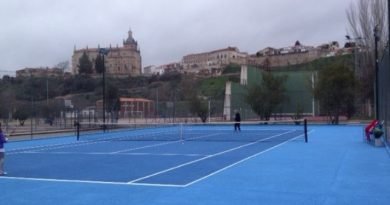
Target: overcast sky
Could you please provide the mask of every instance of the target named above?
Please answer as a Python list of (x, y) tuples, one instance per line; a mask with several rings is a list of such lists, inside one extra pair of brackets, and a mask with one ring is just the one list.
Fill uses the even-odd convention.
[(81, 48), (114, 45), (122, 45), (123, 39), (127, 38), (127, 32), (131, 28), (134, 38), (138, 41), (141, 51), (143, 67), (150, 65), (157, 65), (180, 61), (184, 55), (234, 46), (250, 54), (269, 46), (278, 48), (293, 45), (297, 39), (303, 44), (315, 46), (335, 40), (343, 46), (348, 26), (346, 16), (346, 10), (354, 0), (0, 0), (0, 71), (4, 73), (9, 70), (13, 71), (27, 67), (53, 66), (62, 61), (70, 61), (74, 47)]

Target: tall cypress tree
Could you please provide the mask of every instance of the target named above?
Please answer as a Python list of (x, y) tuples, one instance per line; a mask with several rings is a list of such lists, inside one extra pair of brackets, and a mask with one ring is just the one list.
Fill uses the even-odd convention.
[(93, 72), (93, 66), (91, 60), (90, 61), (89, 57), (85, 51), (84, 51), (82, 56), (80, 57), (78, 66), (79, 70), (79, 74), (92, 74)]
[(95, 61), (95, 67), (96, 73), (100, 73), (99, 74), (103, 73), (104, 69), (104, 65), (103, 58), (101, 54), (100, 54), (98, 55), (97, 56), (97, 57)]

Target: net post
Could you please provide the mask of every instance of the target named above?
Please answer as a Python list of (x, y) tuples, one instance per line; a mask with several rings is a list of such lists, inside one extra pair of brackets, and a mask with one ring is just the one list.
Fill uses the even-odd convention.
[(77, 121), (75, 121), (74, 126), (76, 127), (76, 131), (77, 141), (79, 141), (80, 133), (80, 123)]
[(304, 122), (304, 131), (305, 143), (308, 143), (308, 139), (307, 126), (307, 120), (305, 117)]

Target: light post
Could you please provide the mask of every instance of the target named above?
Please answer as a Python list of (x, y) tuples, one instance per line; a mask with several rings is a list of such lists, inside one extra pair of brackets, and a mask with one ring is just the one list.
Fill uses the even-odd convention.
[(210, 96), (207, 98), (208, 102), (208, 114), (209, 124), (211, 121), (211, 97)]
[(158, 120), (159, 122), (159, 104), (158, 106), (159, 102), (159, 97), (158, 86), (156, 89), (156, 122)]
[(375, 50), (375, 88), (375, 94), (374, 92), (375, 100), (375, 115), (377, 120), (379, 120), (379, 94), (378, 81), (379, 75), (378, 77), (379, 69), (378, 51), (378, 41), (380, 40), (378, 24), (374, 28), (373, 32), (374, 32)]
[[(34, 107), (33, 92), (31, 92), (31, 110), (30, 115), (31, 113), (30, 122), (30, 138), (33, 139), (33, 121), (34, 111)], [(30, 70), (30, 78), (31, 88), (35, 87), (33, 85), (32, 73), (31, 73), (32, 71)]]
[(109, 51), (108, 49), (104, 48), (100, 48), (99, 50), (99, 54), (102, 58), (102, 63), (103, 73), (102, 71), (103, 77), (102, 85), (103, 93), (102, 105), (103, 107), (103, 129), (104, 133), (106, 131), (105, 118), (106, 107), (105, 104), (105, 74), (106, 70), (105, 65), (105, 55), (108, 55)]
[[(387, 26), (388, 30), (388, 44), (387, 42), (388, 49), (388, 55), (390, 55), (390, 0), (388, 0), (387, 3), (388, 7), (387, 9), (388, 19), (387, 23), (389, 24)], [(385, 116), (386, 123), (387, 123), (389, 119), (388, 118), (388, 110), (389, 108), (387, 107), (388, 103), (389, 102), (386, 102), (386, 106), (387, 108), (385, 108), (385, 112), (386, 112), (385, 114), (386, 118)], [(390, 143), (390, 135), (389, 137), (388, 132), (386, 128), (385, 130), (386, 130), (385, 134), (387, 137), (387, 141), (389, 145)], [(387, 76), (388, 79), (390, 76)], [(390, 60), (390, 56), (388, 56), (389, 58)], [(389, 67), (386, 69), (390, 69)]]
[(49, 93), (48, 84), (48, 79), (49, 75), (48, 71), (49, 72), (47, 67), (46, 72), (46, 104), (48, 107), (49, 96), (48, 91)]
[(211, 109), (210, 111), (211, 107), (211, 102), (209, 97), (208, 102), (208, 112), (209, 124), (211, 121)]

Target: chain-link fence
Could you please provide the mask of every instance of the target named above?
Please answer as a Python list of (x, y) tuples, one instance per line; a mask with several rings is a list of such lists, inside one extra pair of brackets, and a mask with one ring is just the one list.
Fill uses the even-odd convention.
[(378, 99), (378, 118), (379, 120), (384, 122), (385, 132), (385, 138), (388, 144), (389, 142), (390, 144), (390, 88), (390, 71), (389, 52), (389, 48), (386, 48), (383, 56), (381, 60), (380, 60), (378, 72)]
[[(28, 107), (24, 110), (16, 106), (9, 105), (9, 111), (6, 115), (2, 117), (2, 124), (4, 131), (8, 134), (12, 133), (13, 139), (36, 139), (36, 138), (60, 135), (73, 135), (75, 131), (74, 122), (91, 123), (103, 123), (103, 118), (102, 109), (97, 108), (93, 104), (83, 107), (77, 105), (66, 103), (67, 101), (62, 100), (57, 102), (58, 106), (47, 111), (46, 102), (23, 102), (24, 104), (28, 103)], [(201, 122), (200, 117), (190, 111), (190, 101), (180, 101), (174, 102), (168, 101), (154, 104), (155, 108), (153, 113), (147, 115), (142, 111), (130, 111), (125, 115), (119, 115), (120, 111), (112, 111), (106, 110), (104, 122), (108, 123), (120, 122), (123, 123), (162, 123), (185, 122)], [(223, 101), (213, 99), (202, 102), (208, 105), (207, 121), (223, 121)], [(12, 112), (12, 110), (20, 110), (24, 113), (18, 113), (18, 111)]]

